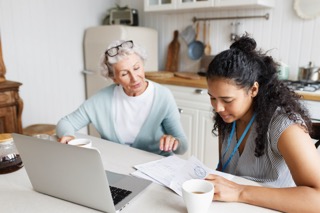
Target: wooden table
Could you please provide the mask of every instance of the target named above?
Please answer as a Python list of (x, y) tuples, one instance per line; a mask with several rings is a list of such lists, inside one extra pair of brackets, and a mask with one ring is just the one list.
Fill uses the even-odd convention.
[[(25, 213), (35, 213), (39, 212), (54, 213), (58, 212), (79, 213), (100, 212), (95, 210), (39, 193), (34, 191), (24, 168), (18, 171), (0, 176), (0, 206), (1, 212), (10, 213), (24, 212)], [(77, 137), (86, 138), (90, 138), (94, 142), (92, 146), (100, 150), (103, 163), (105, 169), (124, 174), (129, 174), (134, 171), (133, 166), (139, 164), (155, 160), (161, 159), (162, 156), (140, 150), (86, 135), (77, 134)], [(171, 190), (153, 182), (146, 190), (129, 204), (122, 212), (135, 213), (135, 212), (144, 213), (188, 213), (182, 198)], [(246, 213), (251, 213), (276, 212), (272, 210), (242, 203), (224, 202), (217, 202), (213, 201), (208, 212), (231, 213), (229, 212)], [(258, 185), (260, 184), (235, 176), (232, 180), (236, 182), (251, 185)]]

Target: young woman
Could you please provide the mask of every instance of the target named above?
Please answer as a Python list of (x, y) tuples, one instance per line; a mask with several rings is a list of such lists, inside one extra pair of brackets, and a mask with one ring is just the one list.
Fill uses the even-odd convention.
[(207, 75), (208, 92), (215, 112), (213, 131), (219, 133), (220, 160), (218, 170), (246, 178), (261, 183), (263, 187), (250, 186), (238, 184), (215, 175), (208, 175), (207, 180), (215, 184), (214, 200), (246, 203), (278, 210), (284, 212), (320, 212), (320, 157), (309, 134), (311, 130), (311, 123), (307, 111), (299, 102), (300, 97), (284, 85), (277, 77), (277, 65), (272, 58), (257, 50), (255, 40), (246, 35), (231, 45), (229, 49), (218, 54), (209, 65)]
[(58, 123), (56, 131), (61, 143), (66, 143), (75, 137), (74, 133), (80, 129), (92, 123), (103, 139), (137, 148), (165, 156), (173, 153), (183, 154), (187, 149), (187, 140), (180, 121), (180, 117), (176, 103), (169, 89), (151, 81), (145, 80), (144, 63), (146, 57), (144, 49), (130, 41), (117, 40), (110, 44), (102, 58), (101, 63), (103, 76), (110, 78), (114, 81), (114, 84), (101, 90), (95, 95), (87, 100), (75, 111), (61, 119)]

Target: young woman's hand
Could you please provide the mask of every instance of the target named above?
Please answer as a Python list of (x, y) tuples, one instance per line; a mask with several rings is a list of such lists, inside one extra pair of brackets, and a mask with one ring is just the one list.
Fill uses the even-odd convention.
[(238, 184), (234, 182), (228, 180), (223, 177), (216, 175), (211, 174), (206, 177), (206, 180), (214, 184), (214, 195), (213, 200), (231, 202), (239, 202), (239, 199), (244, 186)]
[(167, 152), (174, 151), (178, 148), (179, 142), (178, 140), (171, 135), (163, 135), (160, 140), (160, 143), (159, 147), (161, 151), (165, 151)]

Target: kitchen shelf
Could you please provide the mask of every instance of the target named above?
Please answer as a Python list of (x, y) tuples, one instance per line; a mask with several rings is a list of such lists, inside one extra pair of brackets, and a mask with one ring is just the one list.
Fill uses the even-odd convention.
[(273, 8), (275, 5), (275, 0), (144, 0), (144, 12), (183, 12), (193, 10), (215, 10), (220, 9), (218, 10), (225, 9), (260, 9)]

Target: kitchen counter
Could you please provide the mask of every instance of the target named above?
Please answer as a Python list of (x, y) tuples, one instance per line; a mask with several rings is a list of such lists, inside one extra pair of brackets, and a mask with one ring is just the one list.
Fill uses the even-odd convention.
[(185, 86), (190, 87), (201, 88), (206, 89), (207, 87), (206, 78), (201, 76), (199, 76), (199, 79), (190, 79), (179, 77), (174, 76), (172, 77), (147, 77), (148, 79), (161, 84), (165, 84), (179, 86)]
[[(206, 78), (201, 76), (197, 79), (190, 79), (174, 76), (165, 77), (157, 76), (153, 77), (151, 76), (147, 76), (148, 79), (161, 84), (165, 84), (179, 86), (185, 86), (190, 87), (201, 88), (206, 89), (207, 87)], [(315, 92), (295, 91), (299, 94), (302, 95), (303, 100), (320, 101), (320, 90), (319, 90)]]
[(307, 100), (316, 101), (320, 101), (320, 92), (319, 90), (315, 92), (296, 91), (296, 93), (297, 93), (301, 95), (302, 97), (302, 99)]

